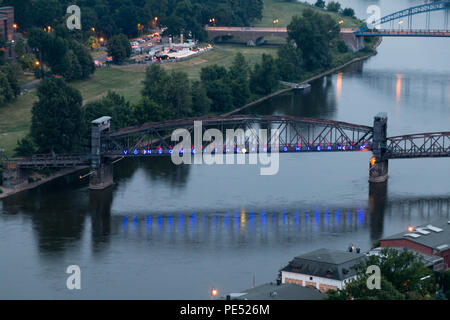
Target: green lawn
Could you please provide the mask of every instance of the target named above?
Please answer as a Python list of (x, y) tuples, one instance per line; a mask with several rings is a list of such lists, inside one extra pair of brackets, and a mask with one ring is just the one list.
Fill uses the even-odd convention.
[[(274, 27), (273, 23), (274, 19), (278, 19), (279, 21), (276, 27), (285, 27), (289, 24), (291, 20), (294, 15), (301, 15), (303, 11), (307, 8), (311, 8), (312, 6), (304, 3), (296, 2), (286, 2), (279, 0), (264, 0), (264, 7), (263, 16), (262, 20), (253, 24), (253, 26), (258, 27)], [(313, 7), (313, 9), (321, 12), (329, 14), (337, 21), (344, 19), (343, 28), (348, 28), (357, 27), (360, 22), (356, 19), (347, 17), (343, 17), (342, 15), (335, 13), (331, 13), (325, 10), (319, 8)]]

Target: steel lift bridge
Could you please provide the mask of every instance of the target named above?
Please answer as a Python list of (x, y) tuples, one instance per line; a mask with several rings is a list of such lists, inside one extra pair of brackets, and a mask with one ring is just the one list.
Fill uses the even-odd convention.
[(227, 129), (242, 130), (249, 133), (244, 142), (226, 143), (219, 152), (214, 144), (215, 151), (207, 150), (214, 145), (205, 143), (197, 149), (192, 142), (190, 150), (181, 150), (192, 154), (205, 153), (247, 153), (276, 152), (271, 149), (273, 137), (269, 133), (267, 141), (258, 140), (258, 129), (278, 129), (279, 137), (275, 146), (278, 153), (296, 153), (300, 156), (307, 151), (324, 154), (331, 152), (356, 152), (371, 151), (373, 155), (370, 160), (369, 169), (369, 182), (385, 182), (388, 177), (388, 160), (393, 159), (450, 157), (450, 132), (421, 133), (401, 136), (387, 137), (387, 114), (381, 113), (374, 117), (373, 126), (368, 126), (337, 121), (289, 116), (241, 115), (195, 118), (144, 124), (112, 131), (110, 127), (110, 116), (105, 116), (92, 122), (91, 139), (91, 152), (83, 155), (36, 155), (31, 157), (9, 159), (4, 175), (6, 183), (15, 185), (24, 182), (30, 169), (51, 168), (90, 167), (90, 189), (105, 189), (113, 184), (113, 164), (123, 158), (154, 157), (170, 157), (177, 142), (171, 142), (171, 134), (176, 129), (185, 129), (194, 136), (194, 121), (202, 121), (202, 136), (205, 131), (212, 128), (220, 130), (225, 138)]

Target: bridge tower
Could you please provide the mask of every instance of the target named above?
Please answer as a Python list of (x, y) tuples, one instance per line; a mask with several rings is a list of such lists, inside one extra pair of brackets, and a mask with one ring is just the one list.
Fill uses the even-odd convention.
[(372, 148), (373, 156), (370, 162), (369, 177), (369, 182), (379, 183), (384, 182), (388, 179), (388, 161), (385, 156), (387, 143), (387, 113), (379, 113), (374, 117), (373, 136), (373, 144)]
[(92, 173), (90, 179), (89, 189), (94, 190), (101, 190), (105, 189), (109, 187), (113, 184), (113, 167), (112, 163), (108, 160), (102, 158), (101, 153), (101, 136), (102, 132), (110, 130), (110, 121), (111, 117), (107, 116), (104, 116), (91, 122), (91, 169)]

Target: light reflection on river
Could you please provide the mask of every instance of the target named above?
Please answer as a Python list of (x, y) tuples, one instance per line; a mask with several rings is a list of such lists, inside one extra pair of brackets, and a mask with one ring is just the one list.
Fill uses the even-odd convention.
[[(280, 172), (274, 176), (260, 176), (258, 166), (175, 166), (166, 159), (129, 160), (121, 162), (115, 168), (115, 187), (103, 192), (89, 192), (86, 183), (73, 177), (68, 184), (64, 179), (0, 202), (0, 298), (116, 298), (159, 299), (208, 298), (210, 287), (215, 286), (221, 294), (251, 287), (253, 275), (257, 284), (274, 280), (278, 270), (294, 256), (321, 247), (345, 249), (351, 242), (366, 250), (380, 237), (403, 230), (408, 225), (450, 218), (450, 162), (449, 158), (437, 159), (395, 160), (390, 162), (388, 183), (370, 187), (367, 181), (369, 153), (287, 154), (281, 155)], [(385, 39), (379, 49), (379, 54), (366, 62), (354, 65), (343, 72), (315, 82), (307, 95), (291, 94), (277, 97), (247, 112), (251, 113), (316, 117), (370, 125), (375, 114), (384, 111), (388, 113), (388, 135), (450, 130), (450, 65), (448, 59), (449, 39)], [(65, 268), (71, 264), (79, 264), (82, 270), (82, 290), (77, 293), (65, 290)], [(380, 3), (390, 11), (416, 4), (421, 1), (358, 1), (343, 1), (361, 12), (369, 3)]]

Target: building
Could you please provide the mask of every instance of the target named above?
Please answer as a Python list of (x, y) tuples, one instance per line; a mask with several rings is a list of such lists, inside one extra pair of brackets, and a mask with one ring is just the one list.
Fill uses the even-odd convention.
[(399, 233), (380, 240), (381, 247), (406, 247), (425, 254), (442, 257), (444, 261), (444, 269), (450, 269), (450, 221), (445, 220), (431, 224), (427, 224), (422, 226), (408, 228), (408, 231)]
[(4, 36), (4, 37), (7, 42), (10, 42), (14, 40), (14, 27), (13, 29), (14, 21), (14, 8), (12, 7), (0, 7), (0, 34)]
[(317, 289), (324, 293), (331, 289), (335, 290), (344, 288), (347, 283), (355, 278), (359, 270), (359, 265), (367, 258), (366, 255), (354, 252), (349, 252), (337, 250), (324, 249), (320, 249), (315, 251), (295, 257), (286, 267), (281, 270), (282, 283), (293, 283), (305, 287), (312, 287)]
[[(12, 43), (14, 40), (14, 8), (12, 7), (0, 7), (0, 34), (4, 37), (7, 42)], [(14, 53), (13, 48), (12, 46), (8, 46), (6, 50), (6, 57), (11, 58), (13, 58)]]
[(302, 287), (295, 284), (289, 283), (285, 284), (277, 283), (267, 283), (244, 291), (240, 293), (231, 293), (226, 295), (225, 299), (230, 300), (322, 300), (327, 297), (324, 293), (322, 293), (316, 289), (306, 288), (308, 287)]

